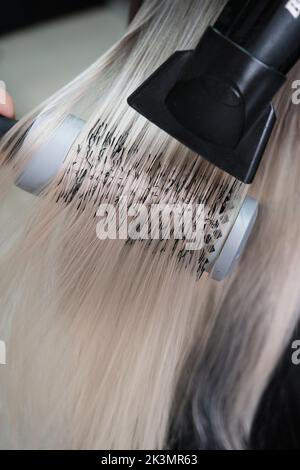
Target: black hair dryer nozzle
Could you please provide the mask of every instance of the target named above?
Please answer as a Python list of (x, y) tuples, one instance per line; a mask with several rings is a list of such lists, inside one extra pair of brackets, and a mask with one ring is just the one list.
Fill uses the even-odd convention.
[[(255, 175), (277, 118), (271, 101), (286, 79), (286, 73), (300, 56), (300, 18), (295, 18), (286, 7), (286, 1), (250, 1), (242, 2), (229, 1), (214, 27), (209, 27), (195, 50), (177, 52), (128, 98), (129, 105), (178, 140), (217, 166), (245, 183), (251, 183)], [(282, 45), (291, 44), (289, 57), (282, 50)]]

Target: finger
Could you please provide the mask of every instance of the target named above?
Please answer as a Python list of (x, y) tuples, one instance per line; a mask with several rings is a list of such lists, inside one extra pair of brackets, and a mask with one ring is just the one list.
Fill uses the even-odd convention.
[(0, 115), (13, 119), (15, 116), (15, 111), (14, 104), (12, 98), (9, 93), (5, 91), (3, 94), (2, 98), (0, 101)]

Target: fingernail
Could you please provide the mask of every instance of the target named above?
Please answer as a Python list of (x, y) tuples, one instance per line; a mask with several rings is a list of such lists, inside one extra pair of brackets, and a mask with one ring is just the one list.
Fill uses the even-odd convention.
[(6, 103), (6, 85), (4, 81), (0, 80), (0, 106), (1, 104), (5, 105)]

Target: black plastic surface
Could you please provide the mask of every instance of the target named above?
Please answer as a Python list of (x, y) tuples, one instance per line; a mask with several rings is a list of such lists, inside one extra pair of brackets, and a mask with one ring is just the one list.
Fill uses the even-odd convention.
[(252, 182), (277, 118), (270, 100), (286, 80), (282, 74), (260, 62), (212, 28), (208, 29), (195, 51), (177, 52), (128, 98), (128, 103), (141, 114), (191, 149), (220, 168), (246, 183)]

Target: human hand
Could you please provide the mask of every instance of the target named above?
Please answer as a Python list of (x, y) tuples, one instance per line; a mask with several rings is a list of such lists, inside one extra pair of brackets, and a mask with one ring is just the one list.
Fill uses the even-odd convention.
[(12, 119), (15, 117), (15, 110), (13, 101), (11, 95), (7, 92), (5, 84), (3, 81), (0, 81), (0, 115)]

